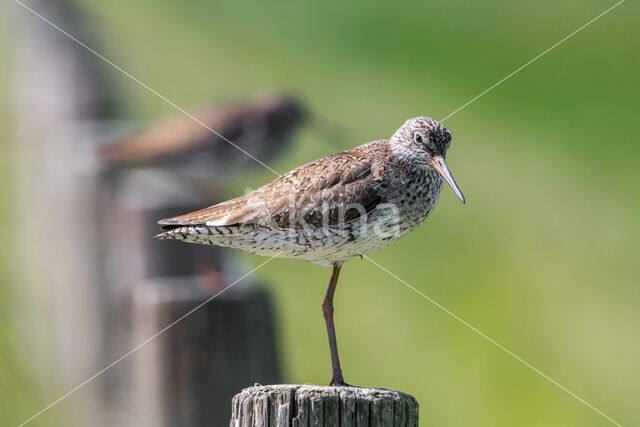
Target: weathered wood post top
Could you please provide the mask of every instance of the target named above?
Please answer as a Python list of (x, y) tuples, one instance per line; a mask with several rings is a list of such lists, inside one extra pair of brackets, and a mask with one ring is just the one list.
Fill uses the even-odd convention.
[(382, 389), (304, 385), (278, 385), (260, 386), (256, 385), (245, 389), (233, 398), (230, 427), (266, 426), (283, 427), (332, 426), (357, 427), (402, 427), (409, 426), (414, 427), (418, 425), (418, 402), (411, 396), (401, 392)]

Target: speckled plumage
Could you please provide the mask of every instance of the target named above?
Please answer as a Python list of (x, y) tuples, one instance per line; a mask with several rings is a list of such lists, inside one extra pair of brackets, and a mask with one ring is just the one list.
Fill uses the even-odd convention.
[(426, 218), (436, 205), (443, 183), (443, 175), (433, 165), (434, 159), (441, 158), (442, 165), (452, 136), (439, 122), (427, 117), (418, 117), (407, 121), (390, 139), (373, 141), (350, 150), (330, 155), (301, 166), (248, 194), (193, 213), (159, 221), (165, 231), (157, 237), (164, 239), (175, 239), (189, 242), (233, 247), (261, 255), (300, 259), (325, 264), (338, 264), (353, 258), (376, 251), (412, 231)]

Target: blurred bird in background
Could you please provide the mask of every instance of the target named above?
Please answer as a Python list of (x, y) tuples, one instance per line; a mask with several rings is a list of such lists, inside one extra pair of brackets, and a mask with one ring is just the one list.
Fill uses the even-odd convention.
[(265, 163), (280, 155), (291, 143), (295, 134), (309, 118), (308, 110), (301, 101), (290, 95), (274, 94), (201, 110), (193, 114), (196, 120), (186, 115), (180, 115), (160, 122), (143, 131), (100, 146), (97, 155), (103, 163), (113, 168), (151, 168), (193, 179), (211, 179), (225, 175), (232, 171), (259, 164), (251, 156)]

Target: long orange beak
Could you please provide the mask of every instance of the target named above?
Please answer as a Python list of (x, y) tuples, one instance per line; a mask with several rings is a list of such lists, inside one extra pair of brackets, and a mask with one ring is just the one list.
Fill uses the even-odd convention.
[(432, 158), (432, 165), (434, 168), (444, 179), (451, 187), (456, 195), (464, 205), (465, 199), (461, 191), (457, 185), (442, 156), (436, 156)]

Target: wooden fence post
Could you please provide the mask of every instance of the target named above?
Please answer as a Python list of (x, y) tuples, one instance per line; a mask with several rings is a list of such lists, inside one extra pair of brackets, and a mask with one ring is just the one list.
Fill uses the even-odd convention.
[(199, 284), (202, 279), (197, 277), (166, 278), (146, 279), (137, 285), (133, 296), (134, 334), (136, 342), (144, 342), (188, 313), (192, 313), (141, 348), (132, 371), (133, 388), (131, 398), (132, 413), (136, 419), (127, 421), (138, 426), (218, 426), (228, 423), (231, 408), (229, 404), (235, 391), (247, 383), (279, 381), (277, 354), (273, 326), (273, 310), (268, 293), (253, 283), (239, 283), (219, 295), (217, 291), (204, 292)]
[(256, 386), (245, 389), (233, 398), (230, 427), (266, 427), (270, 426), (279, 427), (335, 426), (348, 427), (414, 427), (418, 425), (418, 402), (411, 396), (402, 392), (379, 389), (352, 387), (342, 387), (303, 385), (280, 385)]

